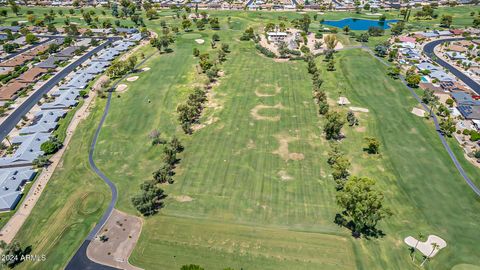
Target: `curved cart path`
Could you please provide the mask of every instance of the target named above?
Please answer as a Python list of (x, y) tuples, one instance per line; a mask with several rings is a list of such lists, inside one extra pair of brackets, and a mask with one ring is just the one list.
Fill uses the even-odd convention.
[[(117, 87), (118, 84), (131, 74), (131, 72), (119, 79), (112, 85), (111, 90), (108, 95), (108, 97), (104, 112), (96, 130), (89, 151), (89, 163), (92, 169), (110, 188), (112, 195), (110, 202), (108, 206), (100, 220), (90, 232), (80, 247), (76, 252), (65, 268), (67, 270), (73, 270), (82, 269), (89, 270), (118, 269), (111, 267), (96, 263), (89, 259), (87, 255), (87, 250), (88, 246), (100, 230), (103, 227), (113, 211), (118, 197), (118, 192), (115, 185), (95, 164), (93, 157), (97, 141), (104, 122), (109, 112), (113, 90)], [(153, 53), (147, 57), (135, 66), (135, 70), (142, 65), (151, 57), (156, 53)]]

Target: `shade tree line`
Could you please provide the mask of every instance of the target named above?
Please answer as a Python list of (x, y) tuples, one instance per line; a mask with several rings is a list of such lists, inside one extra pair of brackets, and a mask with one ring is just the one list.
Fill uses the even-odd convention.
[(165, 140), (161, 139), (160, 132), (153, 130), (149, 135), (150, 139), (152, 139), (152, 145), (164, 144), (162, 163), (161, 167), (152, 173), (152, 179), (143, 182), (140, 186), (140, 193), (134, 195), (131, 199), (133, 206), (144, 216), (150, 216), (156, 214), (160, 209), (164, 207), (164, 200), (167, 196), (164, 191), (160, 186), (160, 184), (172, 184), (173, 182), (174, 171), (180, 160), (177, 156), (177, 154), (182, 152), (184, 148), (178, 139), (174, 137), (167, 143)]

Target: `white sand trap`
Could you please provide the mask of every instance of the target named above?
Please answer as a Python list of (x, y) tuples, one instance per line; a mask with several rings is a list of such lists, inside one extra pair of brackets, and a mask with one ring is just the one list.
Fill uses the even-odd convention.
[[(435, 235), (429, 235), (427, 239), (427, 241), (423, 242), (419, 241), (415, 238), (411, 236), (406, 237), (404, 240), (405, 243), (411, 247), (418, 249), (422, 254), (430, 258), (434, 257), (439, 251), (440, 250), (446, 247), (447, 245), (446, 241), (439, 237)], [(433, 245), (435, 242), (438, 246), (435, 250), (433, 246)]]
[(418, 108), (414, 107), (411, 112), (412, 113), (420, 117), (425, 117), (425, 112), (426, 114), (425, 110)]
[(349, 109), (355, 112), (363, 112), (367, 113), (370, 111), (366, 108), (354, 107), (349, 107)]
[(141, 69), (143, 70), (141, 71), (147, 71), (151, 69), (150, 67), (146, 67)]
[(125, 84), (121, 84), (117, 86), (116, 91), (117, 92), (122, 92), (126, 91), (127, 87), (127, 85)]
[(336, 102), (340, 105), (346, 105), (350, 104), (350, 101), (345, 97), (339, 97), (339, 100)]
[(204, 44), (205, 41), (202, 39), (195, 39), (195, 42), (198, 44)]
[(140, 76), (133, 76), (126, 79), (126, 80), (130, 82), (136, 81), (139, 77)]

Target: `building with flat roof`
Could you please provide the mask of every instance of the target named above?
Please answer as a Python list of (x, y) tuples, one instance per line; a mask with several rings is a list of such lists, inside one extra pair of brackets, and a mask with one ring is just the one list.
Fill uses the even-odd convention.
[(53, 102), (45, 103), (41, 105), (41, 109), (44, 110), (65, 109), (67, 109), (72, 107), (78, 104), (77, 98), (79, 94), (80, 89), (71, 89), (67, 90), (60, 90), (56, 92), (57, 96)]
[(0, 211), (6, 211), (13, 210), (16, 206), (20, 200), (23, 192), (23, 188), (26, 183), (34, 179), (36, 172), (30, 168), (13, 168), (11, 169), (0, 169)]
[(41, 145), (45, 142), (49, 140), (50, 134), (44, 133), (36, 133), (34, 134), (14, 137), (12, 140), (12, 144), (19, 146), (12, 155), (3, 157), (0, 158), (0, 168), (6, 168), (28, 166), (32, 165), (33, 160), (35, 160), (38, 156), (43, 155), (43, 151), (41, 151)]
[(25, 127), (21, 129), (19, 133), (22, 135), (38, 133), (49, 133), (57, 128), (59, 119), (65, 116), (67, 110), (43, 110), (36, 113), (34, 117), (33, 121), (30, 125)]

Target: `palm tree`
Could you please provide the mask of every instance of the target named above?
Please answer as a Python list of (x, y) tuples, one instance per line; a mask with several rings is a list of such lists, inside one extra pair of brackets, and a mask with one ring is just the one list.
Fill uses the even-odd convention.
[(423, 266), (426, 261), (431, 258), (431, 256), (434, 252), (435, 250), (439, 249), (440, 245), (439, 247), (439, 244), (438, 244), (434, 242), (435, 243), (431, 243), (432, 247), (432, 250), (428, 256), (425, 256), (425, 258), (421, 264), (420, 266)]
[(350, 30), (350, 28), (347, 24), (344, 28), (343, 26), (343, 32), (344, 30), (345, 34), (348, 34)]
[(421, 240), (423, 241), (425, 236), (423, 233), (418, 233), (417, 237), (417, 241), (415, 245), (414, 249), (412, 253), (412, 262), (414, 261), (415, 257), (414, 255), (413, 255), (416, 250), (418, 245)]
[(10, 140), (10, 136), (8, 134), (5, 138), (5, 139), (9, 144), (9, 146), (12, 146), (12, 144)]

